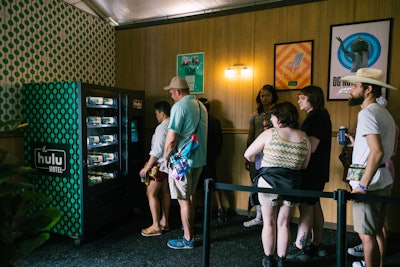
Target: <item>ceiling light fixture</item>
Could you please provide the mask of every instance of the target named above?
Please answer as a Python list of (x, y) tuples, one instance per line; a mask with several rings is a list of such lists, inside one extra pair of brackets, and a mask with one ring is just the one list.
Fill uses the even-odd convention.
[(118, 22), (115, 21), (112, 17), (108, 17), (108, 21), (111, 26), (117, 27), (119, 25)]

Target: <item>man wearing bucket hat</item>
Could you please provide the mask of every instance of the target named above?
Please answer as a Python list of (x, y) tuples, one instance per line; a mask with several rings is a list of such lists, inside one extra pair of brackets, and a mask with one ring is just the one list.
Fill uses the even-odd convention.
[[(207, 111), (204, 105), (195, 99), (195, 95), (190, 95), (189, 86), (186, 80), (177, 76), (172, 78), (170, 84), (163, 89), (168, 90), (175, 103), (171, 108), (170, 121), (164, 147), (164, 163), (170, 168), (169, 175), (169, 186), (172, 199), (177, 199), (180, 206), (180, 212), (184, 233), (182, 238), (169, 240), (167, 244), (170, 248), (177, 249), (192, 249), (194, 246), (194, 215), (193, 198), (202, 169), (206, 164), (207, 142)], [(171, 161), (170, 156), (176, 155), (176, 151), (180, 151), (187, 147), (188, 141), (195, 134), (197, 135), (198, 145), (195, 150), (191, 151), (187, 159), (183, 162), (185, 166), (174, 167), (170, 166)], [(172, 167), (176, 171), (180, 171), (180, 175), (174, 173)]]
[[(356, 75), (342, 77), (341, 80), (352, 83), (349, 100), (349, 106), (361, 105), (361, 110), (358, 114), (358, 119), (355, 138), (350, 138), (353, 144), (352, 164), (365, 165), (365, 170), (359, 180), (350, 180), (350, 185), (354, 194), (364, 194), (376, 196), (390, 196), (390, 188), (393, 181), (389, 170), (385, 167), (385, 163), (390, 160), (393, 151), (395, 136), (395, 123), (393, 118), (387, 109), (378, 104), (376, 101), (381, 95), (381, 91), (382, 87), (397, 90), (396, 88), (383, 82), (384, 74), (382, 70), (370, 68), (362, 68), (356, 71)], [(359, 262), (354, 262), (352, 267), (365, 266), (372, 267), (383, 266), (383, 256), (385, 251), (386, 241), (382, 231), (382, 227), (386, 217), (387, 204), (376, 202), (353, 202), (353, 214), (354, 230), (358, 233), (364, 248), (364, 260)]]

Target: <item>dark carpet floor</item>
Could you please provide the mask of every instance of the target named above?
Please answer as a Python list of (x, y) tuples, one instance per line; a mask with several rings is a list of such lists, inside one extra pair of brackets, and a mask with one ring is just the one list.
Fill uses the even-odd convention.
[[(85, 266), (172, 266), (177, 267), (202, 266), (202, 240), (203, 236), (201, 227), (196, 227), (196, 247), (191, 250), (174, 250), (167, 247), (166, 243), (171, 238), (182, 237), (182, 231), (180, 227), (179, 208), (176, 203), (172, 206), (170, 220), (171, 230), (163, 235), (154, 237), (143, 237), (140, 233), (141, 229), (149, 226), (151, 219), (149, 211), (118, 222), (111, 225), (91, 238), (79, 245), (75, 244), (71, 238), (54, 234), (45, 244), (38, 248), (29, 255), (16, 262), (15, 267), (28, 267)], [(223, 225), (218, 225), (216, 219), (212, 218), (211, 225), (210, 266), (227, 266), (234, 267), (261, 266), (263, 253), (260, 234), (262, 226), (247, 228), (242, 226), (243, 221), (248, 220), (247, 216), (237, 215), (232, 210), (228, 214), (229, 221)], [(294, 262), (288, 262), (288, 266), (312, 266), (325, 267), (336, 266), (336, 231), (327, 229), (324, 233), (324, 242), (328, 251), (328, 257), (316, 258), (304, 263)], [(400, 266), (400, 239), (389, 239), (388, 250), (385, 265), (389, 267)], [(349, 246), (358, 245), (358, 236), (354, 233), (347, 233), (347, 242)], [(358, 258), (348, 256), (346, 265), (351, 267), (351, 263)], [(292, 224), (292, 238), (295, 237), (297, 225)]]

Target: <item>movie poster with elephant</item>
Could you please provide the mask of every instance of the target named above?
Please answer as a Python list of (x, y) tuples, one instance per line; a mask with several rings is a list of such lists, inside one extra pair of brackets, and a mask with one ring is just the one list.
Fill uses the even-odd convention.
[[(389, 61), (390, 43), (390, 38), (392, 19), (378, 20), (348, 24), (332, 25), (330, 37), (330, 61), (328, 83), (328, 100), (348, 100), (351, 84), (340, 81), (340, 78), (347, 75), (354, 75), (359, 68), (364, 68), (368, 67), (382, 69), (386, 75), (383, 82), (387, 82), (388, 65)], [(386, 90), (381, 91), (385, 95)]]

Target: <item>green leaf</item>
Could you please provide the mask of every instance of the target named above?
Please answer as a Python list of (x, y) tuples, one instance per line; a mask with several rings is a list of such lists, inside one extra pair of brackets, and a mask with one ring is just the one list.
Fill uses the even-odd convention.
[(27, 218), (23, 223), (19, 224), (18, 228), (21, 232), (26, 233), (30, 233), (40, 231), (45, 231), (45, 230), (49, 231), (52, 226), (53, 226), (59, 221), (60, 217), (60, 211), (55, 208), (46, 208), (36, 212)]
[[(50, 236), (48, 231), (60, 220), (61, 214), (59, 210), (55, 208), (47, 206), (51, 199), (45, 195), (34, 191), (34, 185), (20, 180), (20, 176), (37, 171), (30, 167), (24, 167), (14, 163), (19, 161), (4, 149), (0, 149), (0, 266), (11, 266), (19, 258), (29, 253), (37, 247), (43, 244)], [(27, 123), (22, 123), (23, 119), (10, 120), (5, 122), (0, 122), (0, 137), (9, 136), (13, 136), (27, 126)]]
[(49, 203), (52, 199), (51, 197), (48, 197), (40, 193), (31, 191), (22, 191), (21, 193), (20, 191), (20, 196), (23, 202), (22, 206), (21, 204), (18, 211), (16, 215), (18, 217), (23, 216), (30, 211), (31, 211), (45, 205), (45, 204)]
[(30, 167), (19, 166), (14, 164), (4, 164), (0, 169), (0, 178), (10, 177), (11, 176), (22, 175), (30, 173), (35, 171), (36, 170)]
[[(1, 122), (0, 120), (0, 137), (7, 137), (14, 136), (19, 133), (20, 133), (22, 129), (28, 126), (28, 123), (23, 123), (21, 122), (25, 119), (21, 118), (18, 118), (20, 119), (9, 120), (5, 122)], [(7, 128), (8, 126), (8, 130)]]
[(19, 244), (15, 257), (10, 261), (14, 262), (18, 259), (28, 254), (34, 250), (36, 248), (41, 245), (50, 238), (50, 234), (46, 232), (47, 233), (42, 232), (36, 236), (30, 238), (20, 243)]

